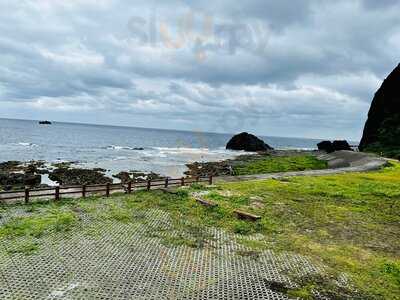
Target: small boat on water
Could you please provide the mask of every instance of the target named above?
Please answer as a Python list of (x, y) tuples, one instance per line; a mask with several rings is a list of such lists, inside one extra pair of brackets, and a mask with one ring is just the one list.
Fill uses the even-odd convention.
[(46, 120), (47, 121), (39, 121), (39, 124), (42, 125), (51, 125), (52, 123), (51, 122)]

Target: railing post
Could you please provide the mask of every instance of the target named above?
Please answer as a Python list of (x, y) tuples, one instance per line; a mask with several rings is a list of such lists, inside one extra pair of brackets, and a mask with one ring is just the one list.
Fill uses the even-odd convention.
[(25, 204), (28, 204), (29, 202), (29, 188), (25, 188)]
[(106, 197), (109, 197), (110, 195), (110, 183), (107, 183), (106, 186)]
[(209, 177), (209, 185), (212, 185), (213, 183), (213, 177), (211, 174)]
[(147, 180), (147, 190), (150, 191), (151, 187), (151, 180)]
[(168, 176), (165, 180), (165, 188), (168, 188), (169, 183), (169, 179)]
[(131, 194), (132, 190), (132, 181), (130, 181), (128, 182), (128, 186), (127, 190), (128, 194)]
[(82, 198), (85, 198), (86, 196), (86, 185), (83, 185), (82, 188)]
[(181, 179), (181, 186), (184, 186), (185, 184), (185, 180), (183, 176)]
[(60, 188), (61, 187), (57, 186), (55, 188), (55, 201), (59, 201), (60, 199)]

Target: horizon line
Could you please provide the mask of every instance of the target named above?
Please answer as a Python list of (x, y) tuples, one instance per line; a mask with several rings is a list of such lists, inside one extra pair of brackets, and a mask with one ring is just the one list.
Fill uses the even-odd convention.
[[(53, 123), (57, 123), (75, 125), (101, 126), (110, 127), (124, 128), (141, 129), (145, 129), (165, 131), (170, 131), (190, 133), (204, 133), (209, 134), (230, 135), (234, 135), (238, 134), (242, 132), (247, 132), (249, 131), (243, 130), (245, 131), (239, 131), (235, 133), (229, 132), (216, 132), (193, 130), (169, 129), (150, 127), (131, 126), (125, 125), (120, 125), (92, 123), (76, 122), (71, 122), (52, 120), (46, 119), (48, 120), (26, 119), (14, 118), (10, 118), (0, 117), (0, 120), (30, 121), (34, 122), (45, 121), (49, 121)], [(250, 133), (259, 136), (269, 138), (278, 138), (295, 139), (318, 140), (330, 140), (332, 141), (336, 139), (328, 138), (312, 138), (304, 137), (284, 136), (280, 136), (268, 135), (260, 134), (260, 135), (249, 132)], [(349, 139), (348, 142), (356, 142), (351, 139)]]

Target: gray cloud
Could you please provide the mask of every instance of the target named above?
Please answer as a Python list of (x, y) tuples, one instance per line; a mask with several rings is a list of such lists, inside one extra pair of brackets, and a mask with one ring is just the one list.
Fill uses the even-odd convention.
[(398, 7), (399, 3), (397, 0), (382, 0), (378, 1), (370, 0), (363, 0), (363, 3), (367, 8), (372, 9), (377, 9), (391, 7), (397, 5)]
[(188, 2), (176, 0), (166, 3), (116, 0), (28, 1), (4, 1), (0, 3), (0, 106), (0, 117), (48, 118), (48, 113), (62, 120), (69, 120), (182, 129), (182, 123), (189, 129), (227, 131), (249, 130), (262, 134), (301, 136), (358, 138), (373, 94), (386, 74), (398, 63), (400, 28), (396, 9), (397, 1), (371, 1), (367, 0), (339, 1), (279, 1), (253, 0), (240, 5), (223, 0), (210, 4), (200, 0)]

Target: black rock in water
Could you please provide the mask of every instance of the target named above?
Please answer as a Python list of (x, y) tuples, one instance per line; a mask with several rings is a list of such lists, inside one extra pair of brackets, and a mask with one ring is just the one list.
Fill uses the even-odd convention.
[(345, 140), (337, 140), (332, 143), (335, 152), (336, 151), (346, 150), (349, 151), (353, 151), (351, 147), (347, 141)]
[(101, 169), (77, 169), (71, 168), (65, 167), (67, 168), (59, 168), (52, 171), (49, 175), (49, 179), (56, 182), (61, 185), (73, 185), (94, 184), (103, 184), (112, 183), (112, 179), (105, 176), (105, 170)]
[(226, 149), (233, 150), (242, 150), (251, 152), (262, 151), (273, 150), (273, 148), (268, 145), (263, 141), (257, 137), (253, 135), (246, 132), (243, 132), (231, 138), (231, 139), (226, 146)]
[(43, 172), (44, 163), (39, 161), (34, 161), (27, 163), (16, 161), (8, 161), (0, 163), (0, 191), (2, 187), (4, 190), (17, 189), (22, 189), (26, 187), (34, 188), (35, 187), (39, 187), (41, 184), (41, 172)]
[(131, 181), (132, 182), (144, 182), (148, 180), (156, 180), (156, 181), (160, 180), (164, 180), (167, 178), (166, 177), (156, 173), (153, 172), (147, 173), (133, 170), (128, 172), (124, 171), (120, 172), (117, 174), (113, 175), (114, 178), (120, 179), (121, 183), (125, 184)]
[(345, 140), (335, 140), (334, 142), (328, 141), (324, 141), (317, 144), (318, 148), (318, 150), (328, 152), (326, 153), (331, 153), (337, 151), (345, 150), (349, 151), (353, 151), (351, 147), (347, 141)]
[(382, 85), (376, 93), (372, 102), (367, 121), (365, 125), (363, 136), (359, 146), (360, 151), (367, 151), (384, 152), (390, 156), (395, 154), (400, 155), (400, 63), (385, 80)]
[(334, 150), (333, 145), (331, 141), (323, 141), (317, 144), (318, 150), (328, 152), (326, 153), (330, 153), (334, 152)]
[(33, 174), (11, 173), (4, 172), (0, 171), (0, 185), (4, 187), (9, 187), (11, 188), (6, 188), (6, 190), (13, 188), (17, 189), (21, 189), (27, 186), (31, 187), (35, 187), (41, 184), (41, 176), (39, 175)]

